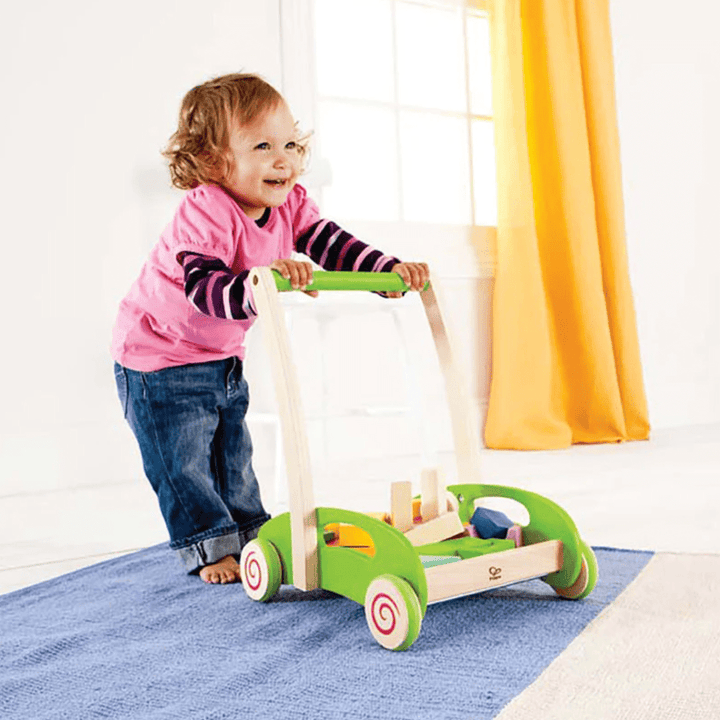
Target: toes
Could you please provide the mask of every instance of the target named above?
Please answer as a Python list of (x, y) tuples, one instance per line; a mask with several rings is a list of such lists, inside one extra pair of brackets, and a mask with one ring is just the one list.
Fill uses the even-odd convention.
[(204, 567), (200, 572), (200, 576), (206, 583), (215, 584), (228, 584), (240, 581), (240, 567), (234, 559), (223, 558), (222, 560), (215, 564)]

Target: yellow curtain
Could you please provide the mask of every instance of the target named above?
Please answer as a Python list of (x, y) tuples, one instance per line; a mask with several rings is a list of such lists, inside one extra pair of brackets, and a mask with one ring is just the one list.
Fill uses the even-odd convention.
[(649, 426), (626, 251), (608, 0), (491, 0), (490, 5), (498, 190), (497, 266), (493, 303), (493, 370), (485, 437), (488, 447), (508, 449), (554, 449), (576, 444), (648, 438)]

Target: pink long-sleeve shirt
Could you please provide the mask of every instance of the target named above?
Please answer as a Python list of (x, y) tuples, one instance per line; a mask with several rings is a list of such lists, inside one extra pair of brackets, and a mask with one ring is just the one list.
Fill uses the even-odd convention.
[[(121, 303), (113, 332), (111, 352), (114, 360), (126, 367), (140, 371), (153, 371), (175, 366), (223, 359), (233, 356), (245, 358), (244, 338), (256, 315), (247, 275), (253, 267), (270, 265), (274, 260), (290, 257), (293, 250), (304, 253), (325, 269), (389, 271), (399, 259), (384, 255), (354, 238), (331, 222), (319, 219), (319, 211), (302, 186), (296, 184), (283, 205), (272, 209), (259, 222), (250, 218), (221, 187), (204, 185), (188, 192), (142, 268), (139, 276)], [(210, 263), (203, 268), (203, 259), (219, 259), (219, 271)], [(204, 276), (197, 282), (197, 270)], [(183, 258), (190, 258), (183, 268)]]

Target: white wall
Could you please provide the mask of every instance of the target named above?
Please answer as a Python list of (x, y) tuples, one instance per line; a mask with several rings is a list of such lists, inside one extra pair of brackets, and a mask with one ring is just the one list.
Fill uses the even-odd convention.
[[(0, 42), (2, 110), (0, 117), (3, 276), (0, 287), (4, 334), (0, 378), (0, 494), (27, 492), (62, 486), (124, 481), (139, 474), (138, 450), (119, 413), (108, 351), (110, 330), (118, 303), (177, 202), (178, 194), (169, 189), (159, 152), (173, 128), (180, 98), (191, 85), (213, 74), (243, 68), (261, 72), (277, 85), (281, 80), (279, 1), (221, 0), (202, 6), (188, 0), (128, 0), (121, 4), (95, 0), (37, 1), (4, 11)], [(712, 34), (720, 19), (720, 10), (707, 0), (623, 2), (611, 0), (630, 262), (652, 422), (656, 427), (720, 421), (720, 256), (713, 204), (720, 191), (719, 101), (720, 49)]]
[(3, 11), (0, 65), (2, 178), (1, 182), (3, 347), (0, 380), (0, 494), (67, 485), (119, 481), (138, 473), (138, 452), (119, 412), (109, 353), (110, 332), (118, 304), (178, 200), (158, 153), (174, 129), (181, 96), (195, 84), (213, 75), (243, 69), (259, 72), (280, 85), (279, 1), (216, 0), (203, 6), (192, 0), (127, 0), (119, 4), (105, 0), (36, 0), (31, 3), (16, 3)]
[(720, 190), (720, 45), (717, 41), (720, 6), (709, 0), (687, 0), (681, 3), (669, 0), (611, 0), (611, 9), (628, 246), (651, 423), (658, 427), (720, 422), (720, 228), (716, 209)]

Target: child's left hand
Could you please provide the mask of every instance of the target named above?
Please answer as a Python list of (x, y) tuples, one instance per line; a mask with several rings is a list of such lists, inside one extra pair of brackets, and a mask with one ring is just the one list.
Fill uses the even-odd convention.
[[(421, 291), (430, 279), (429, 266), (425, 263), (404, 262), (396, 264), (392, 268), (392, 272), (396, 272), (400, 276), (411, 291)], [(399, 298), (403, 296), (403, 292), (389, 292), (385, 294), (391, 298)]]

